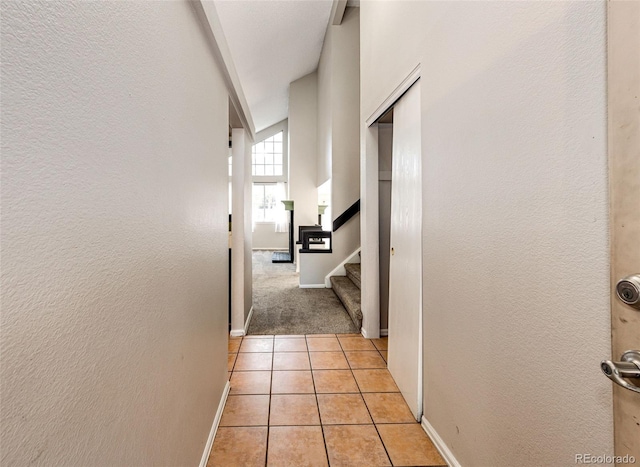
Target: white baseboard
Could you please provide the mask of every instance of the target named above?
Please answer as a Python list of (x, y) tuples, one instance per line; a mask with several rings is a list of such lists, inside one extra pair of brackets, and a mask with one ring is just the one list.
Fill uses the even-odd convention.
[(202, 458), (199, 467), (206, 467), (221, 418), (229, 393), (230, 389), (230, 383), (231, 382), (227, 381), (215, 416), (209, 436), (206, 443)]
[(422, 427), (434, 444), (443, 458), (447, 463), (449, 467), (461, 467), (460, 463), (457, 460), (449, 448), (442, 439), (431, 424), (427, 420), (423, 415), (420, 423)]
[(300, 283), (299, 288), (326, 288), (326, 285), (324, 284), (301, 284)]
[[(380, 329), (380, 337), (384, 337), (388, 336), (388, 329)], [(368, 336), (366, 330), (362, 327), (360, 331), (363, 336), (363, 337), (368, 338)]]
[(246, 335), (248, 330), (249, 326), (253, 313), (253, 306), (252, 306), (247, 317), (244, 328), (243, 329), (239, 329), (231, 330), (230, 332), (230, 336), (233, 337), (241, 337)]
[(330, 276), (346, 276), (346, 270), (344, 266), (347, 263), (360, 263), (361, 261), (359, 254), (361, 250), (360, 246), (343, 261), (330, 272), (325, 277), (325, 288), (331, 288)]
[(244, 330), (244, 335), (246, 335), (248, 331), (249, 326), (253, 315), (254, 309), (253, 304), (251, 307), (245, 323)]

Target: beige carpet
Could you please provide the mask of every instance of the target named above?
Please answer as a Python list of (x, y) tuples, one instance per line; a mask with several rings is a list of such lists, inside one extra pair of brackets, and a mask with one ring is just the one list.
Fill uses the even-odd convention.
[(253, 256), (253, 315), (248, 332), (249, 335), (280, 334), (299, 334), (352, 333), (359, 332), (341, 303), (331, 289), (299, 289), (298, 284), (298, 275), (293, 264), (285, 263), (271, 263), (272, 251), (254, 251)]

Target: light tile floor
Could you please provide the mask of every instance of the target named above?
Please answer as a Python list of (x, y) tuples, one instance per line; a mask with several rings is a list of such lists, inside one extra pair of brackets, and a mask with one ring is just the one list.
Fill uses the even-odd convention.
[(325, 335), (302, 336), (250, 336), (230, 339), (228, 365), (231, 388), (207, 466), (211, 467), (290, 466), (296, 467), (311, 466), (442, 466), (446, 464), (421, 427), (414, 419), (386, 366), (387, 338), (368, 340), (357, 334)]

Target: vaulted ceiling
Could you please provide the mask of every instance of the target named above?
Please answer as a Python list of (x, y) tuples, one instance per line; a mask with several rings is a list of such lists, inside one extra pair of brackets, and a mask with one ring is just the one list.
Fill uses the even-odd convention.
[(290, 83), (314, 71), (317, 67), (324, 38), (332, 7), (332, 0), (220, 0), (215, 3), (219, 17), (257, 132), (286, 118), (288, 114), (288, 88)]

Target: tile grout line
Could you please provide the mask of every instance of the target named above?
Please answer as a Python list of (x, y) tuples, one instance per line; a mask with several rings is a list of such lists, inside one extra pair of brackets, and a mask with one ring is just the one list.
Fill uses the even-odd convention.
[(318, 395), (315, 383), (315, 377), (311, 363), (310, 350), (308, 344), (308, 342), (305, 338), (305, 343), (307, 344), (307, 348), (311, 369), (312, 381), (318, 412), (319, 419), (324, 448), (328, 466), (330, 467), (330, 461), (324, 428), (322, 421), (322, 417), (319, 406)]
[[(362, 394), (363, 394), (360, 386), (356, 378), (350, 363), (349, 362), (350, 369), (352, 376), (356, 382), (356, 384), (360, 392), (359, 393), (368, 412), (377, 435), (379, 439), (391, 466), (393, 466), (393, 462), (385, 444), (381, 436), (376, 423), (366, 402)], [(342, 344), (339, 339), (340, 346), (342, 347)], [(345, 356), (346, 359), (346, 353)], [(343, 351), (344, 353), (344, 348)]]
[[(311, 361), (310, 350), (307, 339), (308, 335), (305, 335), (306, 352), (312, 379), (313, 393), (315, 397), (319, 420), (327, 462), (330, 465), (327, 443), (324, 428), (326, 426), (368, 426), (371, 424), (350, 424), (350, 423), (326, 425), (323, 423), (319, 405), (319, 401), (315, 378), (314, 369)], [(355, 376), (354, 369), (351, 363), (346, 357), (346, 351), (335, 333), (332, 337), (336, 338), (339, 344), (341, 356), (347, 361), (349, 371), (356, 384), (357, 389), (362, 401), (365, 405), (368, 414), (384, 449), (388, 459), (391, 463), (391, 458), (379, 432), (378, 427), (364, 398), (362, 390)], [(271, 426), (270, 421), (270, 417), (272, 406), (273, 386), (273, 380), (275, 353), (275, 336), (274, 339), (274, 344), (270, 353), (271, 359), (271, 363), (269, 379), (269, 400), (267, 426), (267, 436), (265, 454), (265, 466), (268, 465), (268, 455), (270, 431)], [(239, 348), (236, 354), (236, 359), (231, 370), (231, 376), (237, 372), (235, 367), (237, 362), (237, 357), (240, 353)], [(383, 360), (380, 350), (374, 345), (375, 349)], [(282, 395), (289, 394), (294, 395), (303, 393), (295, 392), (290, 393), (283, 393)], [(391, 423), (388, 425), (401, 425), (405, 423)], [(248, 372), (255, 371), (265, 371), (263, 370), (243, 370)], [(339, 395), (347, 393), (326, 393)], [(289, 371), (308, 371), (306, 370), (286, 370)], [(333, 367), (326, 370), (335, 370)], [(392, 391), (391, 393), (397, 393), (397, 391)]]
[(273, 355), (275, 351), (275, 336), (274, 341), (272, 349), (271, 364), (270, 372), (269, 395), (268, 417), (267, 420), (267, 433), (265, 449), (265, 467), (267, 466), (268, 460), (269, 441), (270, 435), (270, 429), (271, 427), (270, 422), (271, 406), (272, 392), (273, 370)]

